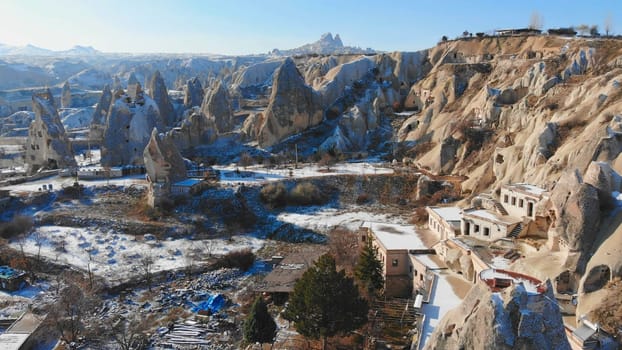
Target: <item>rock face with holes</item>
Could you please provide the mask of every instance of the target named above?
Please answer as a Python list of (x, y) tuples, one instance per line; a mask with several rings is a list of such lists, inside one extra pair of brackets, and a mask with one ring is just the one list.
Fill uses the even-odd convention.
[(187, 115), (183, 120), (180, 127), (172, 129), (168, 132), (166, 137), (172, 141), (180, 151), (184, 151), (196, 147), (213, 143), (217, 139), (218, 135), (216, 125), (213, 120), (206, 118), (200, 111), (198, 107), (194, 107), (193, 109), (187, 111)]
[(26, 163), (28, 172), (33, 173), (41, 169), (51, 169), (76, 167), (77, 166), (69, 140), (67, 136), (63, 125), (58, 114), (52, 93), (48, 89), (44, 92), (32, 95), (32, 106), (35, 114), (35, 118), (30, 125), (26, 147)]
[(168, 138), (164, 134), (160, 135), (155, 127), (152, 132), (149, 142), (143, 152), (145, 168), (149, 177), (149, 181), (154, 182), (159, 182), (174, 183), (182, 180), (187, 177), (185, 165), (182, 157), (174, 143)]
[(201, 107), (201, 111), (206, 118), (214, 122), (219, 133), (224, 133), (232, 130), (234, 123), (231, 101), (229, 94), (225, 85), (222, 81), (218, 81), (215, 86), (205, 97)]
[(554, 296), (552, 284), (547, 281), (548, 290), (543, 294), (536, 294), (528, 292), (522, 284), (515, 285), (499, 293), (491, 293), (486, 285), (480, 282), (472, 288), (460, 306), (448, 312), (446, 316), (441, 320), (425, 345), (424, 349), (446, 349), (450, 350), (469, 349), (495, 350), (542, 349), (569, 350), (570, 346), (566, 336), (562, 316)]
[(323, 119), (323, 115), (319, 95), (306, 85), (294, 62), (291, 58), (287, 58), (279, 68), (275, 75), (269, 104), (263, 114), (262, 122), (258, 134), (259, 144), (263, 147), (269, 147), (288, 136), (296, 134), (320, 123)]
[(584, 253), (591, 249), (593, 243), (598, 233), (601, 218), (600, 201), (597, 188), (588, 183), (584, 182), (583, 177), (576, 171), (565, 174), (557, 183), (551, 194), (551, 203), (552, 209), (555, 213), (556, 221), (549, 231), (549, 235), (558, 236), (565, 242), (571, 252)]
[(153, 99), (143, 93), (139, 84), (134, 92), (137, 98), (132, 98), (131, 96), (120, 91), (115, 92), (115, 99), (109, 110), (101, 150), (101, 165), (106, 166), (142, 165), (144, 161), (143, 151), (150, 139), (152, 130), (156, 127), (161, 119), (157, 105)]

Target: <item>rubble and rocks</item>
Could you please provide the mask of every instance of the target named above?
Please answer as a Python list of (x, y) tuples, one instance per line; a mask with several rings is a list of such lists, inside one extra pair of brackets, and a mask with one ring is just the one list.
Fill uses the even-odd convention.
[(569, 350), (570, 346), (566, 337), (561, 313), (554, 296), (552, 284), (548, 280), (547, 285), (547, 291), (541, 294), (528, 292), (522, 284), (515, 285), (499, 293), (491, 293), (485, 284), (480, 282), (473, 287), (460, 306), (448, 313), (435, 328), (434, 332), (423, 349), (544, 349)]

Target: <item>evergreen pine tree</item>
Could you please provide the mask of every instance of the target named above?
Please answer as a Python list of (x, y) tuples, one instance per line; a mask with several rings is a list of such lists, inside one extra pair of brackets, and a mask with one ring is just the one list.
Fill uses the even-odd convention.
[(252, 343), (258, 342), (261, 343), (272, 343), (274, 339), (276, 331), (276, 324), (269, 312), (265, 303), (261, 297), (257, 297), (252, 306), (251, 310), (244, 323), (244, 337), (247, 342)]
[(352, 278), (346, 276), (344, 270), (337, 271), (335, 261), (331, 255), (325, 254), (318, 259), (314, 266), (308, 269), (296, 283), (293, 291), (290, 296), (289, 304), (284, 313), (284, 318), (294, 322), (295, 329), (304, 336), (314, 339), (322, 339), (324, 348), (326, 347), (326, 339), (337, 334), (343, 334), (359, 328), (367, 322), (368, 305), (366, 300), (362, 298)]
[(355, 275), (360, 282), (366, 287), (370, 294), (374, 294), (383, 288), (384, 284), (383, 271), (383, 264), (378, 258), (378, 248), (373, 246), (372, 241), (372, 237), (369, 235), (365, 241), (365, 244), (359, 256), (358, 262), (355, 268)]

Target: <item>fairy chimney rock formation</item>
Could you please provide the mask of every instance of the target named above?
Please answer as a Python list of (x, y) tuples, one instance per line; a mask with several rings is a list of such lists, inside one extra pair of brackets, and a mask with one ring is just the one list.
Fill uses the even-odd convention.
[(93, 139), (99, 140), (103, 138), (104, 132), (105, 131), (107, 115), (112, 101), (112, 93), (109, 86), (105, 85), (102, 91), (102, 94), (93, 114), (92, 120), (90, 128), (90, 134), (89, 136)]
[(145, 166), (150, 182), (157, 182), (174, 183), (183, 180), (187, 177), (185, 165), (182, 157), (179, 151), (173, 142), (168, 137), (161, 137), (156, 128), (153, 128), (149, 142), (145, 148), (143, 153)]
[(46, 91), (32, 96), (32, 104), (35, 118), (30, 125), (28, 135), (26, 155), (26, 161), (28, 172), (33, 173), (41, 169), (45, 169), (68, 168), (77, 166), (73, 153), (71, 145), (57, 111), (52, 94), (48, 88)]
[(291, 58), (287, 58), (275, 74), (272, 90), (268, 106), (264, 112), (264, 117), (258, 135), (258, 140), (261, 147), (269, 147), (287, 137), (298, 133), (308, 128), (319, 124), (323, 119), (323, 113), (319, 96), (310, 87), (306, 85), (294, 62)]
[(167, 128), (173, 126), (177, 120), (175, 111), (169, 97), (167, 88), (163, 79), (159, 71), (156, 70), (149, 82), (147, 88), (151, 96), (157, 105), (160, 113), (162, 127)]
[(180, 150), (184, 150), (212, 143), (217, 139), (218, 133), (214, 121), (204, 116), (200, 111), (198, 107), (194, 107), (193, 109), (186, 111), (186, 116), (181, 123), (180, 128), (175, 128), (167, 132), (167, 136), (176, 146)]
[(230, 98), (229, 94), (223, 82), (222, 81), (218, 81), (213, 89), (205, 96), (201, 108), (201, 112), (209, 119), (214, 121), (219, 133), (224, 133), (232, 130), (234, 121)]
[(137, 97), (142, 91), (142, 87), (140, 83), (138, 81), (134, 73), (132, 72), (129, 77), (128, 79), (127, 88), (127, 93), (129, 97), (134, 101)]
[(115, 99), (109, 110), (102, 145), (102, 151), (101, 165), (106, 166), (142, 165), (144, 161), (143, 156), (143, 152), (151, 136), (151, 131), (156, 127), (160, 120), (160, 116), (157, 104), (148, 96), (144, 95), (142, 91), (138, 90), (135, 100), (120, 91), (115, 91)]
[(184, 107), (187, 109), (197, 106), (201, 106), (204, 97), (204, 93), (203, 88), (198, 78), (196, 76), (194, 79), (188, 80), (184, 89)]
[(60, 103), (61, 101), (61, 108), (69, 108), (71, 107), (72, 99), (71, 94), (70, 85), (68, 81), (66, 81), (62, 87), (61, 96)]

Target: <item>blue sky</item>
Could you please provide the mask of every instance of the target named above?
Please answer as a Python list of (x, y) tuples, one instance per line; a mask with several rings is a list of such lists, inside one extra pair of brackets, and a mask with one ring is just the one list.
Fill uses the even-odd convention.
[(454, 37), (466, 30), (476, 32), (508, 27), (526, 27), (534, 10), (543, 18), (544, 28), (583, 24), (598, 25), (602, 32), (606, 18), (610, 16), (614, 33), (622, 33), (622, 0), (575, 1), (541, 0), (496, 1), (434, 0), (423, 1), (415, 0), (312, 0), (308, 1), (286, 0), (181, 0), (175, 1), (153, 0), (0, 0), (0, 43), (15, 45), (28, 44), (58, 50), (67, 49), (74, 45), (92, 46), (104, 52), (178, 52), (238, 54), (263, 53), (275, 48), (288, 49), (316, 40), (325, 32), (339, 33), (344, 44), (386, 51), (400, 50), (411, 51), (434, 46), (443, 35)]

